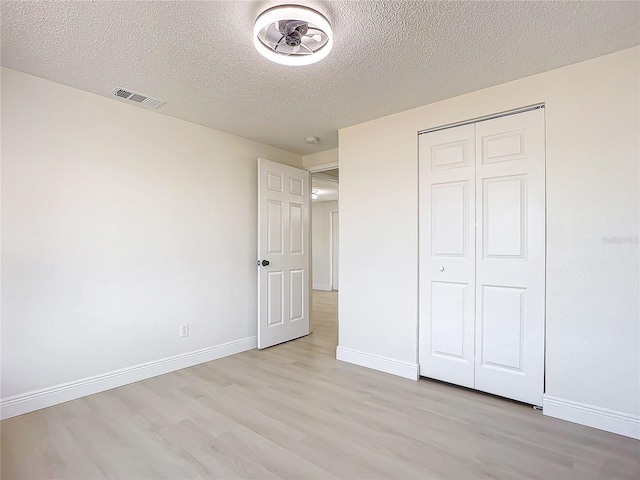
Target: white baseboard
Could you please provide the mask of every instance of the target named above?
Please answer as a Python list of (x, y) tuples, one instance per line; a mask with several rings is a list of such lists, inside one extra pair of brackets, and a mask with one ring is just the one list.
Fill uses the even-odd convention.
[(640, 439), (640, 416), (633, 415), (622, 412), (599, 407), (552, 396), (548, 395), (543, 395), (543, 413), (552, 417), (588, 426), (633, 438)]
[(319, 290), (326, 291), (330, 291), (331, 289), (330, 285), (320, 284), (318, 284), (314, 283), (312, 287), (313, 290)]
[(416, 381), (419, 377), (419, 372), (418, 365), (412, 363), (404, 362), (380, 356), (338, 346), (336, 350), (336, 358), (341, 361), (365, 367), (406, 378)]
[(9, 397), (0, 400), (0, 418), (5, 419), (111, 389), (217, 359), (245, 351), (257, 348), (257, 338), (254, 336), (159, 360), (55, 386)]

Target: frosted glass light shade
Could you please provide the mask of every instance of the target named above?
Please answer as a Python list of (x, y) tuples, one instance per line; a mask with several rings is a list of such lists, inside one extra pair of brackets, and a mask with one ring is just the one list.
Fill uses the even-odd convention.
[[(326, 18), (314, 10), (306, 7), (286, 5), (271, 8), (263, 12), (256, 20), (253, 31), (254, 46), (262, 56), (276, 63), (292, 66), (302, 66), (315, 63), (326, 57), (331, 51), (333, 44), (333, 33), (330, 25)], [(288, 54), (278, 53), (263, 40), (265, 28), (282, 20), (300, 20), (308, 23), (310, 29), (321, 30), (327, 37), (327, 42), (311, 53), (305, 53), (306, 49), (298, 50), (304, 53), (294, 53)], [(317, 43), (316, 39), (320, 35), (309, 34), (310, 38)]]

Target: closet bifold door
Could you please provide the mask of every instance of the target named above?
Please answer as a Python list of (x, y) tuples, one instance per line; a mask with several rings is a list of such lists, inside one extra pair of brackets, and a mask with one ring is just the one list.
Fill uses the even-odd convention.
[(474, 217), (475, 213), (475, 155), (475, 125), (464, 125), (419, 136), (419, 289), (419, 355), (420, 375), (473, 388), (474, 382), (475, 247)]
[(542, 405), (544, 369), (545, 261), (545, 166), (544, 109), (530, 111), (476, 123), (476, 350), (475, 389), (536, 405)]

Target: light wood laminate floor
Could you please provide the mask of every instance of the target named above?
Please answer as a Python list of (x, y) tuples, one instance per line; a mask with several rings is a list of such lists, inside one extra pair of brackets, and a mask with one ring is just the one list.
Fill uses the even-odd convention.
[(3, 421), (1, 425), (1, 471), (3, 479), (24, 478), (291, 478), (421, 479), (426, 478), (639, 479), (640, 442), (631, 439), (543, 416), (531, 407), (428, 380), (416, 382), (336, 361), (336, 293), (315, 291), (313, 297), (314, 332), (310, 336), (262, 351), (250, 351)]

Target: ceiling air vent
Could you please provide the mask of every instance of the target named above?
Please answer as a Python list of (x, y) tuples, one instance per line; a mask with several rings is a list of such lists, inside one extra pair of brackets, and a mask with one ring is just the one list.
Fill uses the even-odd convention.
[(146, 107), (153, 108), (157, 108), (161, 106), (166, 103), (166, 101), (148, 96), (129, 90), (117, 87), (109, 94), (111, 95), (137, 103)]

